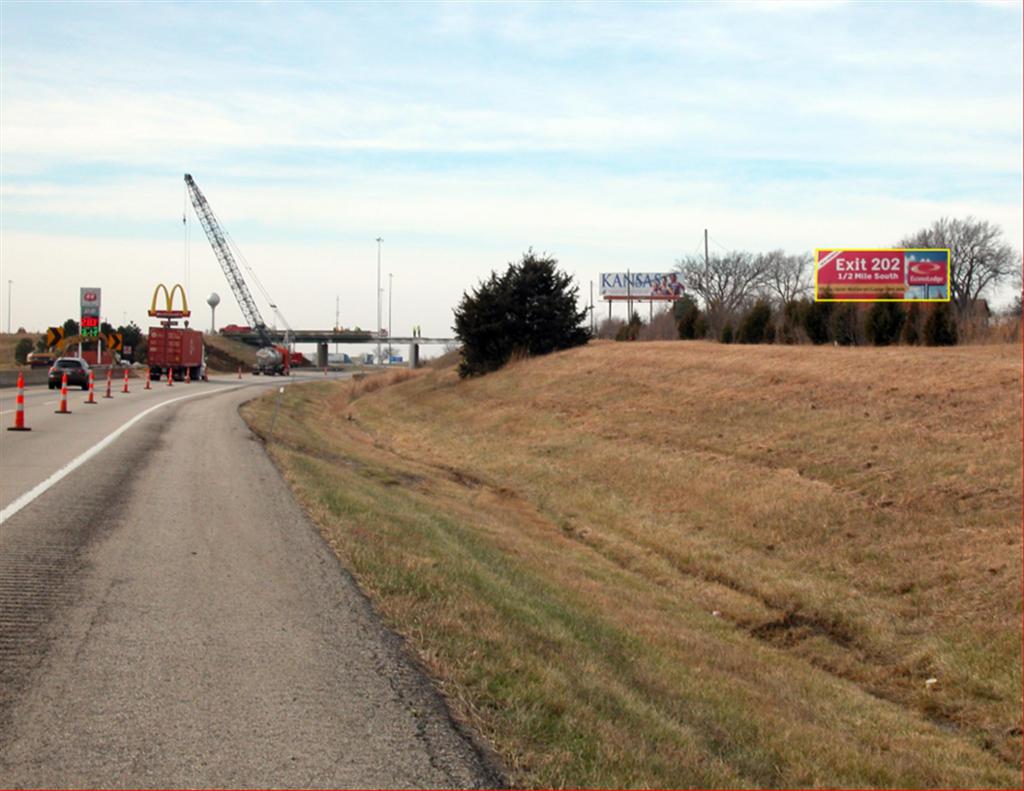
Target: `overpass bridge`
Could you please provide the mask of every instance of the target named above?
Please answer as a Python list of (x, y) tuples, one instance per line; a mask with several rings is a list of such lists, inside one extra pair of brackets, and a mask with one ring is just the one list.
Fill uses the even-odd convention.
[[(458, 342), (456, 338), (408, 336), (379, 336), (367, 331), (331, 330), (292, 330), (290, 334), (291, 342), (296, 343), (317, 344), (316, 366), (322, 367), (327, 365), (328, 345), (332, 343), (343, 344), (375, 344), (406, 345), (410, 346), (409, 361), (414, 368), (418, 365), (419, 355), (419, 347), (423, 345), (445, 345)], [(223, 337), (238, 340), (257, 347), (262, 346), (263, 342), (257, 332), (226, 332), (218, 333)], [(274, 341), (283, 344), (285, 339), (285, 331), (268, 329), (267, 332)]]
[[(458, 342), (456, 338), (408, 336), (376, 336), (370, 332), (321, 330), (293, 330), (290, 335), (293, 343), (303, 343), (376, 344), (378, 340), (382, 343), (400, 344), (441, 345)], [(262, 342), (257, 332), (220, 332), (223, 337), (238, 340), (254, 346), (261, 346)], [(268, 333), (275, 342), (284, 343), (285, 331), (268, 329)]]

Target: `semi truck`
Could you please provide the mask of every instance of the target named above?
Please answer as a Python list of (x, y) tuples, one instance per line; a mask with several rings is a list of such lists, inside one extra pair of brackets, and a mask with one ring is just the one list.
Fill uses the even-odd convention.
[(163, 327), (150, 327), (148, 338), (148, 359), (151, 376), (155, 379), (163, 377), (169, 369), (174, 379), (183, 381), (187, 370), (191, 380), (206, 379), (206, 353), (201, 332), (185, 328)]

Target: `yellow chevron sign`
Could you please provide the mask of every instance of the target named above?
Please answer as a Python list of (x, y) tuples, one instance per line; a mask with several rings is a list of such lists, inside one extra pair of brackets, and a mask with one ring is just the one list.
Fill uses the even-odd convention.
[(64, 340), (65, 334), (65, 330), (63, 326), (59, 327), (49, 327), (47, 330), (47, 347), (52, 348), (60, 344)]

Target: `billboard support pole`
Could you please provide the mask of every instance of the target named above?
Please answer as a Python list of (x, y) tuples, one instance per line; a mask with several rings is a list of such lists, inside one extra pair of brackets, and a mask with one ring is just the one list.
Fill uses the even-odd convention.
[(627, 269), (627, 325), (631, 321), (633, 312), (632, 310), (631, 289), (631, 270)]

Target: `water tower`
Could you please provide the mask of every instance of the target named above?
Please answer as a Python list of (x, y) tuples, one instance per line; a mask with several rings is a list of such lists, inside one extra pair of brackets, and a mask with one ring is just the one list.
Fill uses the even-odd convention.
[(211, 308), (211, 334), (216, 332), (215, 325), (215, 311), (216, 307), (220, 302), (220, 297), (215, 291), (208, 296), (206, 302)]

